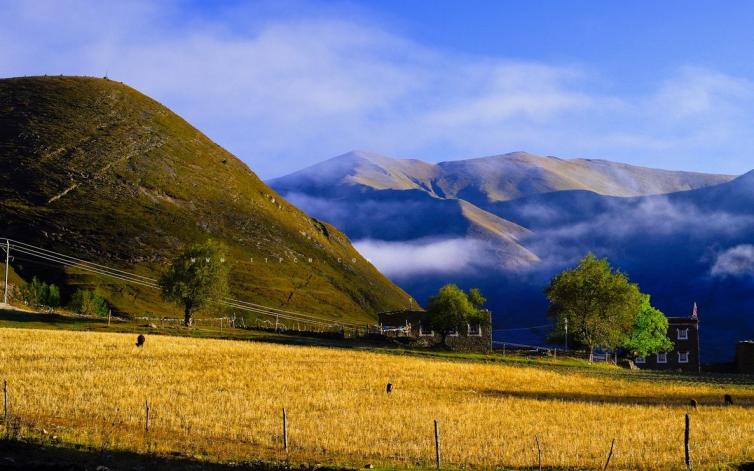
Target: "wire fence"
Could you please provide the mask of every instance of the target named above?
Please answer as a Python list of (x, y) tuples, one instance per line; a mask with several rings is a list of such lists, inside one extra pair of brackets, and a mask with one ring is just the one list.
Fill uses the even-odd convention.
[(616, 354), (605, 351), (592, 352), (577, 350), (567, 350), (555, 347), (551, 347), (531, 345), (499, 341), (492, 341), (493, 350), (506, 354), (515, 354), (523, 356), (538, 357), (551, 357), (555, 358), (562, 357), (582, 359), (594, 362), (617, 363), (618, 358)]
[[(149, 453), (152, 458), (159, 451), (173, 456), (201, 449), (206, 445), (196, 443), (198, 439), (217, 438), (214, 422), (201, 425), (180, 419), (177, 425), (170, 415), (177, 412), (168, 404), (154, 404), (146, 398), (140, 405), (123, 411), (118, 406), (112, 411), (101, 411), (94, 415), (86, 436), (99, 451), (111, 447)], [(46, 444), (61, 444), (64, 439), (56, 434), (81, 433), (81, 418), (47, 413), (40, 417), (36, 410), (28, 409), (28, 401), (24, 401), (25, 408), (15, 399), (9, 380), (3, 380), (3, 407), (0, 419), (0, 438), (7, 440), (27, 440), (31, 437)], [(326, 450), (310, 440), (305, 444), (296, 441), (303, 438), (299, 435), (291, 438), (289, 434), (290, 420), (289, 409), (281, 407), (277, 419), (279, 433), (269, 428), (270, 422), (266, 420), (249, 423), (250, 428), (262, 422), (268, 427), (263, 433), (269, 437), (261, 444), (238, 438), (227, 443), (237, 452), (262, 453), (258, 458), (287, 461), (292, 458), (309, 460), (325, 458)], [(458, 455), (457, 444), (442, 439), (440, 421), (435, 419), (416, 426), (424, 429), (426, 434), (424, 445), (412, 447), (410, 452), (381, 456), (378, 460), (391, 465), (397, 460), (403, 465), (412, 464), (425, 469), (442, 469), (446, 466), (445, 451), (451, 451)], [(606, 470), (610, 468), (616, 443), (615, 437), (595, 436), (594, 440), (605, 453), (601, 458), (590, 457), (576, 450), (572, 458), (575, 462), (567, 468)], [(543, 454), (552, 450), (539, 434), (528, 437), (516, 437), (517, 441), (523, 438), (529, 442), (529, 446), (517, 447), (510, 459), (528, 462), (524, 469), (543, 469)], [(675, 463), (691, 470), (693, 462), (690, 413), (679, 415), (679, 430), (685, 432), (677, 447), (683, 446), (684, 456)], [(464, 468), (465, 464), (456, 460), (449, 463), (448, 469)], [(334, 433), (340, 423), (336, 418), (327, 430)], [(561, 449), (554, 453), (562, 460), (565, 452)], [(304, 420), (313, 420), (311, 415), (305, 414)], [(299, 420), (294, 411), (293, 421)], [(704, 465), (706, 461), (701, 460), (697, 464)], [(550, 464), (548, 469), (557, 469)], [(406, 444), (397, 444), (398, 448)], [(318, 416), (317, 421), (324, 420)]]

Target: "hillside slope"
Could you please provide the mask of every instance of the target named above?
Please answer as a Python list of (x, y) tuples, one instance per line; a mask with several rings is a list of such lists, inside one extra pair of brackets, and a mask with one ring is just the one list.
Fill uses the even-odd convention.
[[(375, 312), (401, 307), (409, 296), (390, 282), (353, 249), (347, 237), (333, 227), (306, 215), (270, 189), (243, 163), (165, 107), (125, 85), (104, 79), (64, 77), (0, 79), (0, 196), (0, 235), (154, 276), (164, 268), (165, 263), (183, 244), (213, 238), (228, 244), (233, 258), (232, 289), (235, 296), (257, 303), (345, 319), (363, 321), (373, 319)], [(117, 310), (170, 312), (155, 293), (41, 266), (19, 257), (15, 268), (29, 275), (42, 270), (67, 285), (98, 285), (107, 291)]]

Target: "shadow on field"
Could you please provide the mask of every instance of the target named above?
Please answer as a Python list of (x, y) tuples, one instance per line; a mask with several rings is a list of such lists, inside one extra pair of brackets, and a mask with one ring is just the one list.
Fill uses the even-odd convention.
[[(665, 407), (688, 407), (692, 398), (697, 401), (699, 407), (724, 407), (724, 392), (717, 395), (708, 394), (683, 396), (674, 395), (664, 396), (641, 396), (637, 395), (615, 396), (577, 392), (564, 392), (485, 390), (480, 393), (486, 396), (505, 398), (515, 398), (545, 401), (558, 401), (574, 403), (593, 403), (652, 406)], [(754, 408), (754, 395), (738, 395), (732, 394), (735, 407)]]
[[(4, 471), (38, 470), (43, 471), (92, 471), (96, 470), (125, 471), (142, 471), (146, 470), (167, 471), (229, 471), (233, 470), (278, 471), (290, 470), (291, 466), (286, 463), (254, 462), (227, 464), (214, 464), (188, 458), (138, 454), (131, 452), (52, 446), (9, 440), (0, 440), (0, 468)], [(300, 469), (306, 471), (312, 469), (301, 465)]]
[(90, 318), (66, 316), (54, 313), (33, 313), (15, 310), (0, 309), (0, 321), (16, 322), (21, 323), (47, 323), (53, 325), (62, 325), (60, 326), (79, 324), (77, 325), (88, 324), (101, 324), (104, 320)]

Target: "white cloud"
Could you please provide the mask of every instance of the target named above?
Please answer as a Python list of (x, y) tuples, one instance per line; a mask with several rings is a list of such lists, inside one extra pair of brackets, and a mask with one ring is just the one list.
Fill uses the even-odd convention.
[(743, 244), (724, 251), (718, 255), (710, 271), (713, 276), (724, 277), (733, 277), (754, 276), (754, 245)]
[(0, 75), (64, 74), (105, 75), (124, 81), (163, 102), (242, 159), (264, 178), (282, 175), (354, 148), (371, 149), (382, 153), (437, 160), (523, 150), (556, 155), (586, 155), (667, 167), (710, 168), (712, 156), (725, 155), (730, 163), (724, 170), (745, 170), (754, 142), (748, 131), (754, 123), (752, 82), (700, 68), (683, 68), (643, 96), (626, 96), (595, 78), (600, 75), (582, 66), (462, 55), (425, 46), (395, 32), (369, 17), (331, 7), (324, 14), (297, 3), (300, 14), (272, 15), (260, 3), (218, 6), (202, 17), (181, 3), (153, 2), (20, 1), (3, 3), (4, 24), (0, 34)]
[(462, 273), (477, 267), (486, 265), (489, 259), (485, 254), (486, 246), (481, 242), (473, 239), (455, 238), (451, 239), (433, 241), (423, 240), (393, 242), (395, 241), (363, 240), (354, 242), (354, 246), (362, 255), (373, 263), (380, 271), (388, 276), (399, 277), (409, 277), (417, 275), (438, 273), (445, 274)]

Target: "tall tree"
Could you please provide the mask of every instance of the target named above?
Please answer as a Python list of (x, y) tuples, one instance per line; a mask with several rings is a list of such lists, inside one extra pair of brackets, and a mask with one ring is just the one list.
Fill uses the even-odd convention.
[(641, 294), (637, 285), (630, 282), (626, 275), (612, 269), (607, 259), (598, 259), (591, 253), (584, 257), (576, 268), (561, 273), (553, 278), (545, 292), (550, 302), (548, 313), (550, 317), (555, 318), (558, 330), (568, 321), (569, 332), (577, 342), (589, 348), (591, 353), (595, 347), (615, 348), (621, 345), (632, 329), (641, 304)]
[(673, 344), (667, 336), (668, 322), (667, 317), (659, 310), (651, 306), (650, 295), (642, 295), (641, 303), (639, 312), (635, 319), (633, 329), (626, 338), (623, 343), (623, 347), (636, 356), (646, 356), (653, 353), (672, 350)]
[(482, 294), (478, 288), (471, 288), (469, 291), (467, 296), (472, 305), (477, 309), (481, 309), (483, 307), (487, 300)]
[(163, 297), (182, 306), (184, 313), (184, 325), (188, 326), (192, 324), (194, 311), (218, 302), (228, 293), (228, 284), (229, 264), (225, 262), (226, 250), (222, 244), (212, 241), (206, 243), (193, 245), (185, 249), (174, 258), (169, 268), (162, 276), (159, 281)]
[(483, 317), (479, 309), (485, 301), (478, 289), (472, 289), (468, 295), (455, 284), (447, 284), (440, 289), (437, 295), (430, 297), (428, 305), (428, 320), (431, 328), (442, 336), (441, 343), (447, 346), (447, 338), (449, 334), (454, 332), (465, 333), (468, 328), (469, 322), (483, 323)]

